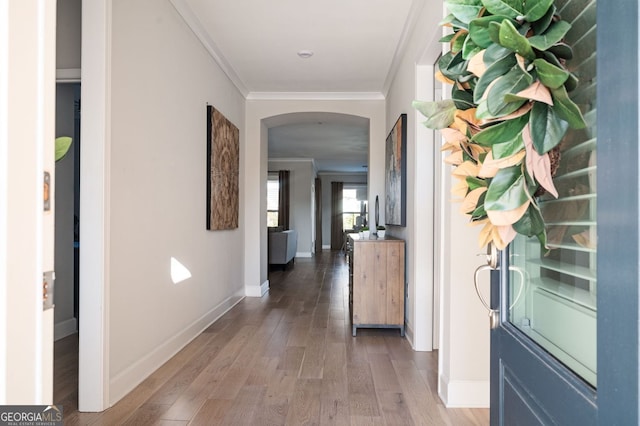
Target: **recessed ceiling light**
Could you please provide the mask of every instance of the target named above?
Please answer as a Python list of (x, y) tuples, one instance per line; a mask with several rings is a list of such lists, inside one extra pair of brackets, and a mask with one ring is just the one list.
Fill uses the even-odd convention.
[(306, 59), (311, 57), (312, 55), (313, 57), (314, 52), (310, 50), (301, 50), (297, 52), (297, 55), (301, 58)]

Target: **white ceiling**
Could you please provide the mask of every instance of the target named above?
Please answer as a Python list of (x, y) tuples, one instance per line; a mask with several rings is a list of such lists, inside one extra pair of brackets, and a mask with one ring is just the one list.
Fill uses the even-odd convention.
[(300, 113), (288, 118), (293, 123), (271, 127), (268, 134), (269, 154), (269, 159), (314, 158), (316, 169), (325, 172), (367, 172), (369, 129), (369, 120), (361, 117), (324, 113)]
[[(297, 97), (384, 98), (396, 70), (398, 58), (402, 56), (408, 32), (412, 29), (414, 18), (425, 0), (170, 0), (207, 49), (237, 87), (248, 99)], [(315, 158), (318, 171), (362, 171), (368, 157), (368, 121), (334, 114), (302, 114), (299, 121), (269, 128), (269, 158)], [(296, 53), (302, 50), (313, 50), (313, 56), (303, 60)]]

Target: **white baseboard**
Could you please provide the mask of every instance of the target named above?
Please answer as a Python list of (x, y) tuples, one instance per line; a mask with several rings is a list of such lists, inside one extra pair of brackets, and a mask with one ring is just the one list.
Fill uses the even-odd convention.
[(77, 318), (72, 318), (67, 320), (59, 322), (54, 325), (54, 341), (57, 341), (63, 338), (78, 332), (77, 325)]
[(265, 295), (269, 290), (270, 285), (269, 280), (267, 280), (261, 284), (261, 297)]
[(310, 258), (312, 257), (312, 253), (310, 252), (297, 252), (295, 256), (295, 257), (306, 258)]
[(330, 250), (331, 248), (331, 246), (329, 245), (322, 245), (322, 249), (325, 250)]
[(232, 308), (244, 298), (244, 291), (239, 291), (219, 304), (211, 310), (188, 326), (183, 330), (167, 340), (146, 356), (139, 360), (110, 380), (110, 388), (109, 393), (111, 406), (125, 396), (139, 384), (200, 334), (213, 323)]
[(449, 381), (447, 377), (441, 374), (439, 377), (439, 395), (444, 404), (447, 408), (488, 408), (490, 405), (490, 381)]
[(412, 348), (415, 350), (414, 339), (414, 332), (410, 324), (406, 322), (405, 327), (405, 337), (409, 342)]
[(259, 298), (263, 296), (268, 292), (269, 288), (269, 280), (265, 280), (259, 287), (257, 286), (246, 286), (245, 289), (245, 295), (248, 297), (257, 297)]

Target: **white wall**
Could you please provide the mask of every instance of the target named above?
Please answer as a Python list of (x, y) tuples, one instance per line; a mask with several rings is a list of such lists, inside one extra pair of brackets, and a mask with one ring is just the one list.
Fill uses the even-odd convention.
[[(319, 176), (322, 182), (322, 238), (323, 248), (330, 249), (331, 243), (331, 220), (332, 216), (331, 211), (331, 182), (358, 183), (367, 185), (367, 173), (334, 174), (326, 173), (321, 173)], [(375, 202), (375, 195), (374, 195), (371, 206), (373, 207)], [(383, 212), (381, 212), (381, 221), (382, 223)]]
[[(261, 295), (268, 283), (267, 278), (266, 252), (267, 240), (266, 217), (267, 139), (268, 119), (280, 115), (301, 112), (330, 112), (360, 116), (369, 119), (370, 126), (369, 131), (370, 138), (369, 159), (369, 199), (384, 192), (384, 100), (281, 100), (277, 99), (267, 100), (249, 99), (246, 105), (246, 120), (245, 145), (241, 145), (241, 152), (245, 153), (240, 168), (246, 172), (242, 174), (242, 186), (245, 192), (245, 204), (242, 212), (245, 225), (245, 269), (244, 276), (247, 295)], [(260, 238), (259, 244), (255, 241), (258, 234)], [(260, 265), (259, 270), (255, 265)]]
[[(413, 99), (430, 95), (431, 81), (426, 81), (433, 73), (433, 69), (420, 72), (419, 66), (431, 66), (436, 59), (441, 46), (437, 41), (442, 31), (438, 24), (442, 17), (441, 4), (424, 8), (416, 18), (417, 22), (387, 97), (386, 114), (386, 129), (388, 133), (401, 113), (408, 113), (407, 140), (407, 228), (388, 227), (388, 234), (404, 238), (407, 242), (407, 268), (408, 290), (407, 312), (408, 326), (407, 335), (417, 350), (430, 350), (436, 342), (432, 342), (433, 304), (434, 286), (440, 286), (443, 292), (441, 301), (443, 328), (440, 344), (440, 395), (449, 406), (489, 406), (489, 341), (488, 322), (473, 289), (473, 271), (482, 261), (476, 255), (479, 251), (475, 230), (468, 227), (466, 218), (459, 213), (457, 208), (450, 206), (450, 195), (448, 191), (442, 193), (439, 201), (446, 210), (441, 222), (434, 225), (441, 229), (442, 240), (431, 243), (433, 237), (434, 207), (439, 208), (434, 197), (436, 180), (434, 175), (435, 161), (441, 161), (438, 148), (434, 150), (432, 136), (422, 128), (423, 118), (410, 106)], [(433, 282), (437, 259), (443, 259), (441, 282)], [(450, 180), (450, 167), (444, 170), (445, 179)], [(418, 140), (418, 135), (425, 140)]]
[(296, 257), (311, 257), (313, 250), (313, 212), (312, 208), (313, 204), (312, 191), (314, 185), (315, 173), (313, 161), (304, 159), (294, 160), (276, 160), (269, 159), (268, 166), (268, 171), (290, 170), (290, 221), (289, 228), (297, 231), (298, 236)]
[[(241, 146), (245, 136), (244, 99), (212, 59), (170, 3), (151, 0), (114, 0), (112, 4), (110, 103), (110, 126), (108, 130), (107, 184), (109, 195), (107, 286), (108, 292), (108, 355), (110, 403), (117, 401), (244, 295), (243, 280), (243, 230), (205, 231), (206, 157), (206, 104), (212, 104), (240, 129)], [(170, 261), (173, 256), (192, 273), (191, 279), (173, 285), (170, 275)], [(245, 205), (241, 189), (241, 208)], [(84, 149), (90, 142), (85, 138)]]
[[(406, 227), (387, 226), (387, 234), (406, 239), (406, 266), (408, 287), (407, 314), (407, 336), (416, 350), (432, 350), (434, 345), (432, 340), (433, 276), (431, 264), (433, 260), (433, 251), (427, 242), (432, 241), (433, 205), (431, 193), (433, 186), (433, 180), (430, 172), (433, 168), (433, 154), (424, 152), (423, 148), (426, 141), (416, 141), (416, 114), (410, 103), (417, 98), (417, 87), (416, 66), (424, 51), (439, 35), (440, 5), (430, 8), (424, 7), (416, 17), (416, 24), (387, 96), (386, 133), (390, 132), (401, 113), (407, 113), (407, 178)], [(381, 210), (385, 210), (384, 195), (380, 206)]]

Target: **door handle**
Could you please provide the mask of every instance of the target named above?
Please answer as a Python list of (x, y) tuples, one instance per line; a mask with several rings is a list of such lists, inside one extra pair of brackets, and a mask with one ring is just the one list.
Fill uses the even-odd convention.
[(490, 305), (485, 298), (479, 288), (479, 283), (478, 279), (480, 272), (487, 270), (491, 271), (496, 269), (492, 265), (486, 264), (488, 265), (482, 265), (476, 268), (474, 275), (474, 287), (477, 295), (479, 299), (486, 309), (487, 309), (490, 321), (490, 328), (493, 329), (497, 328), (499, 324), (499, 309), (492, 309)]
[[(494, 329), (498, 327), (500, 318), (498, 309), (491, 308), (489, 301), (484, 296), (480, 290), (479, 285), (479, 274), (483, 271), (487, 270), (491, 271), (500, 269), (498, 262), (498, 253), (494, 246), (491, 243), (487, 251), (487, 264), (479, 266), (474, 273), (474, 287), (477, 295), (480, 301), (486, 309), (487, 309), (490, 321), (490, 328)], [(520, 278), (518, 291), (515, 298), (509, 307), (509, 311), (517, 304), (522, 294), (525, 284), (525, 275), (521, 268), (511, 265), (510, 264), (509, 271), (515, 272)]]

